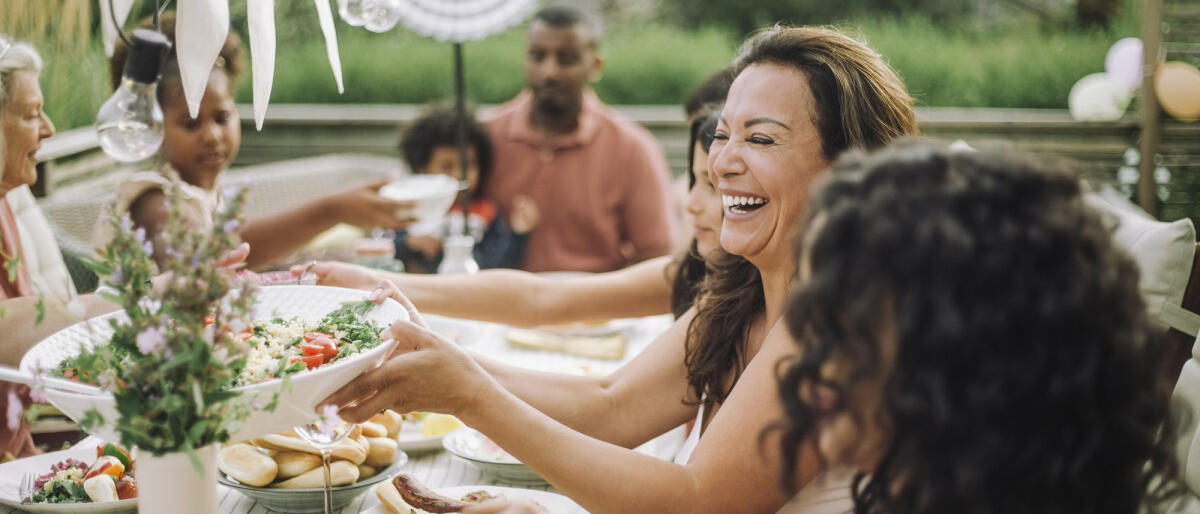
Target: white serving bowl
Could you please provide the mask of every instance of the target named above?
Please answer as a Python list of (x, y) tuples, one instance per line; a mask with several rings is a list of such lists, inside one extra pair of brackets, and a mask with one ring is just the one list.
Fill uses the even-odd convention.
[[(233, 389), (241, 394), (237, 400), (251, 407), (249, 416), (231, 429), (234, 442), (281, 431), (316, 420), (315, 408), (319, 402), (379, 362), (389, 353), (395, 342), (388, 340), (375, 348), (324, 366), (292, 375), (290, 391), (280, 378)], [(324, 286), (292, 285), (264, 287), (258, 290), (254, 321), (282, 318), (318, 319), (339, 307), (343, 302), (364, 300), (369, 293), (365, 291)], [(99, 344), (107, 344), (112, 332), (109, 319), (127, 319), (123, 310), (77, 324), (57, 332), (30, 349), (21, 362), (20, 369), (31, 373), (53, 369), (64, 359)], [(114, 426), (117, 418), (114, 396), (97, 388), (94, 395), (47, 389), (46, 394), (51, 403), (78, 423), (94, 407), (103, 417), (106, 423), (88, 432), (110, 441), (120, 441)], [(366, 313), (365, 317), (384, 329), (400, 319), (408, 319), (407, 312), (395, 301), (388, 299)], [(271, 413), (260, 407), (270, 401), (277, 392), (280, 396), (280, 406)]]
[(438, 218), (446, 213), (451, 207), (460, 189), (460, 182), (443, 174), (412, 174), (383, 186), (378, 193), (385, 198), (400, 202), (412, 202), (415, 206), (410, 210), (404, 210), (397, 213), (397, 217), (406, 217), (421, 221)]
[[(256, 487), (242, 484), (222, 473), (218, 477), (218, 483), (255, 500), (259, 506), (272, 512), (291, 513), (323, 513), (324, 488), (306, 489), (285, 489), (266, 487)], [(369, 478), (359, 480), (351, 484), (331, 487), (332, 507), (335, 511), (339, 511), (375, 484), (392, 478), (409, 459), (404, 452), (398, 452), (396, 462)]]

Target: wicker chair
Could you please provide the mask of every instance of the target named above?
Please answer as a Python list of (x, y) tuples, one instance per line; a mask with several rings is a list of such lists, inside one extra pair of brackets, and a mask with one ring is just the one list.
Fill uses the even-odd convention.
[[(400, 159), (366, 154), (332, 154), (315, 157), (275, 162), (233, 169), (222, 177), (221, 184), (246, 183), (250, 188), (246, 209), (247, 217), (269, 214), (347, 187), (406, 173), (406, 168)], [(97, 277), (82, 264), (81, 257), (94, 255), (91, 243), (92, 233), (104, 207), (110, 202), (116, 187), (126, 174), (119, 173), (57, 191), (52, 196), (41, 199), (39, 203), (55, 231), (55, 237), (64, 255), (64, 259), (79, 291), (88, 292), (96, 289)]]

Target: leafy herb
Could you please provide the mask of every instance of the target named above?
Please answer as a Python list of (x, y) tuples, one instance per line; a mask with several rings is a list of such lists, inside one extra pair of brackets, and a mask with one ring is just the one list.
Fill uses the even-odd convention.
[(32, 499), (34, 503), (50, 503), (54, 504), (73, 503), (90, 503), (91, 501), (86, 492), (83, 485), (70, 480), (56, 479), (50, 481), (41, 489), (34, 494)]

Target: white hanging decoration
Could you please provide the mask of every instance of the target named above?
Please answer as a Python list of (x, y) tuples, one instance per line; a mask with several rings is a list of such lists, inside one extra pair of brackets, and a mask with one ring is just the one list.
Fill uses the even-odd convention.
[[(110, 57), (114, 54), (115, 42), (118, 36), (117, 28), (113, 22), (113, 11), (110, 11), (110, 0), (98, 0), (100, 7), (100, 23), (102, 30), (102, 38), (106, 56)], [(112, 0), (111, 5), (115, 10), (116, 23), (123, 26), (129, 15), (133, 6), (134, 0)]]
[(196, 118), (215, 62), (230, 30), (228, 0), (178, 0), (177, 16), (180, 21), (176, 27), (176, 52), (179, 64), (182, 84), (190, 116)]
[(402, 13), (400, 19), (406, 27), (424, 36), (431, 37), (440, 41), (459, 42), (478, 40), (493, 34), (500, 33), (519, 22), (530, 13), (537, 4), (536, 0), (394, 0), (399, 6)]
[(328, 0), (314, 0), (316, 6), (321, 28), (325, 39), (328, 58), (336, 81), (339, 95), (343, 93), (344, 89), (340, 59), (335, 29), (332, 14)]
[(253, 106), (256, 129), (261, 131), (266, 114), (272, 89), (276, 52), (276, 34), (274, 20), (274, 0), (247, 0), (247, 12), (252, 68), (253, 96)]

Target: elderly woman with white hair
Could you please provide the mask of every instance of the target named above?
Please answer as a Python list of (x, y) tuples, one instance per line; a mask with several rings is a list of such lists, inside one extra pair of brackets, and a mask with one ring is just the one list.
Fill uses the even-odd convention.
[[(55, 134), (54, 125), (43, 112), (43, 96), (38, 81), (43, 61), (30, 44), (13, 42), (0, 35), (0, 162), (4, 163), (0, 171), (0, 250), (6, 272), (0, 274), (0, 300), (11, 300), (4, 302), (7, 312), (12, 299), (20, 298), (13, 311), (14, 316), (3, 321), (6, 333), (17, 328), (27, 316), (21, 315), (35, 309), (19, 308), (41, 295), (52, 295), (64, 298), (74, 294), (73, 286), (48, 223), (38, 208), (29, 187), (37, 180), (36, 155), (42, 140)], [(36, 453), (27, 426), (23, 423), (15, 427), (10, 413), (9, 422), (0, 427), (0, 460), (23, 457)], [(0, 383), (3, 395), (0, 399), (0, 408), (6, 413), (16, 412), (11, 404), (16, 400), (28, 401), (27, 392), (12, 383)], [(7, 342), (2, 355), (23, 354), (25, 349), (8, 348)]]

